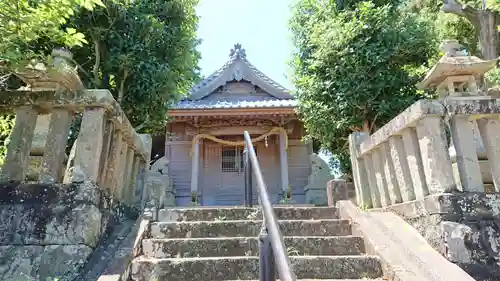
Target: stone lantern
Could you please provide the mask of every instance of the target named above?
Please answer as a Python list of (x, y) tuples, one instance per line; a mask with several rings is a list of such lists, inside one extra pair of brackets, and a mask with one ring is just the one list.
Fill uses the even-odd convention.
[[(484, 85), (483, 80), (484, 74), (496, 66), (497, 60), (483, 60), (477, 57), (468, 55), (463, 46), (459, 44), (457, 40), (445, 40), (440, 47), (445, 54), (438, 62), (428, 73), (424, 79), (416, 86), (421, 89), (435, 89), (439, 95), (439, 99), (475, 99), (488, 96), (488, 92)], [(473, 134), (476, 144), (476, 149), (484, 184), (489, 184), (493, 182), (490, 171), (485, 150), (480, 136), (478, 127), (475, 120), (469, 120), (472, 122)], [(456, 158), (456, 151), (451, 140), (449, 150), (449, 154), (452, 161), (456, 182), (460, 183)]]
[[(21, 90), (28, 90), (34, 92), (42, 92), (46, 91), (51, 92), (60, 92), (64, 95), (69, 92), (74, 93), (84, 89), (83, 84), (80, 79), (73, 62), (71, 52), (65, 49), (59, 48), (52, 51), (50, 63), (46, 65), (40, 62), (33, 62), (20, 72), (14, 74), (28, 85)], [(50, 111), (46, 112), (40, 112), (37, 118), (30, 154), (26, 176), (28, 180), (36, 180), (40, 174), (41, 163), (45, 149), (46, 141), (51, 120), (51, 116)]]

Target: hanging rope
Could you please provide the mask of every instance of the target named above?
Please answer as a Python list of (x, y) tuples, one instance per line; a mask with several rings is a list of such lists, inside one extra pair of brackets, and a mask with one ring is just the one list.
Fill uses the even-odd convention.
[[(202, 139), (207, 139), (215, 142), (221, 144), (229, 146), (242, 146), (246, 145), (244, 140), (240, 141), (231, 141), (220, 139), (212, 135), (206, 134), (199, 134), (194, 137), (192, 141), (192, 145), (190, 153), (190, 156), (192, 156), (197, 140)], [(289, 148), (288, 147), (288, 137), (284, 128), (280, 127), (274, 127), (266, 133), (262, 135), (252, 139), (252, 142), (258, 142), (272, 135), (279, 134), (283, 131), (284, 132), (285, 140), (285, 149)]]

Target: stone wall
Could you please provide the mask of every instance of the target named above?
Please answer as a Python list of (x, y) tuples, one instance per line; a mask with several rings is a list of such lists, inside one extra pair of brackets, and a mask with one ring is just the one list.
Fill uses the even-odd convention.
[(125, 214), (130, 216), (135, 215), (124, 207), (116, 204), (111, 200), (102, 195), (100, 189), (90, 182), (84, 182), (76, 184), (22, 184), (18, 182), (0, 182), (0, 281), (53, 281), (56, 277), (60, 280), (72, 280), (77, 274), (80, 267), (84, 265), (92, 252), (100, 242), (100, 240)]
[(457, 264), (477, 280), (486, 281), (500, 280), (500, 194), (470, 193), (454, 193), (429, 196), (424, 199), (391, 206), (386, 209), (400, 215), (422, 235), (433, 248), (449, 260)]

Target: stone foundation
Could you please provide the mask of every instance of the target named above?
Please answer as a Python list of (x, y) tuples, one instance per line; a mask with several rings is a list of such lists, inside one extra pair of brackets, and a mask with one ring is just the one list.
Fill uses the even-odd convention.
[(39, 281), (70, 280), (77, 276), (79, 269), (83, 266), (106, 232), (113, 225), (125, 214), (130, 212), (102, 195), (97, 186), (90, 183), (44, 185), (46, 184), (22, 184), (18, 182), (0, 182), (0, 281), (23, 281), (34, 280)]
[(387, 210), (397, 213), (416, 229), (428, 242), (431, 246), (449, 260), (457, 264), (477, 280), (486, 281), (500, 280), (500, 193), (489, 194), (481, 193), (455, 193), (449, 194), (431, 195), (422, 200), (418, 200), (390, 206)]

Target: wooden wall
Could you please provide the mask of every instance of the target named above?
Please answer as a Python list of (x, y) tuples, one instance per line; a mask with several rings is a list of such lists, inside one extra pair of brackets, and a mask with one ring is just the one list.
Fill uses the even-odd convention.
[[(220, 188), (224, 181), (221, 169), (221, 156), (222, 146), (211, 141), (203, 140), (200, 147), (200, 169), (198, 193), (203, 204), (214, 204), (214, 202), (227, 202), (227, 204), (243, 204), (244, 196), (244, 177), (241, 175), (241, 186), (235, 185), (229, 190)], [(185, 135), (185, 125), (181, 123), (174, 123), (169, 126), (169, 130), (176, 135), (175, 141), (167, 141), (166, 154), (170, 161), (170, 169), (174, 187), (176, 191), (176, 200), (178, 206), (188, 206), (191, 199), (191, 169), (192, 163), (189, 155), (191, 148), (191, 136)], [(288, 160), (289, 182), (292, 188), (292, 200), (298, 204), (303, 204), (305, 200), (304, 188), (307, 184), (308, 177), (311, 171), (310, 154), (312, 150), (311, 146), (300, 141), (303, 133), (301, 122), (295, 122), (293, 132), (289, 137)], [(268, 137), (267, 148), (264, 141), (259, 142), (255, 144), (257, 153), (265, 181), (274, 204), (279, 203), (282, 193), (280, 170), (279, 147), (278, 136)], [(254, 203), (257, 203), (257, 190), (254, 186)], [(213, 149), (216, 145), (220, 149)]]

